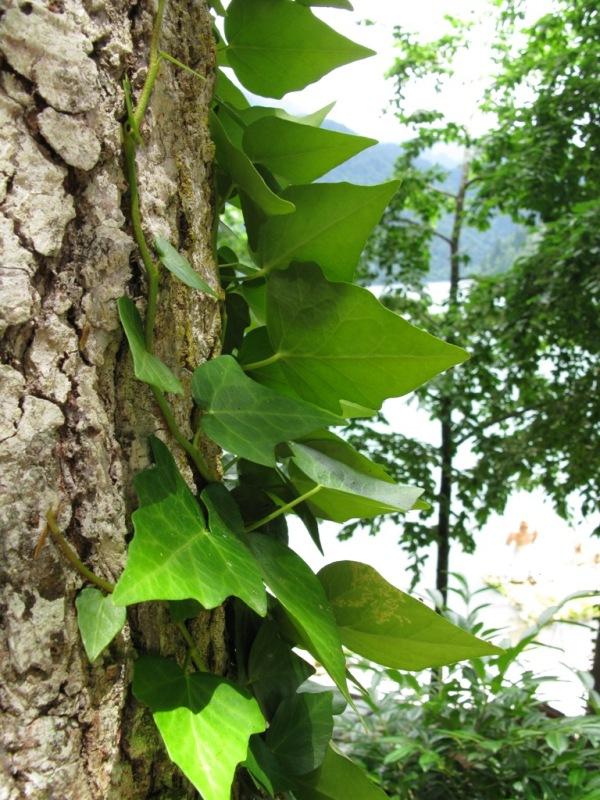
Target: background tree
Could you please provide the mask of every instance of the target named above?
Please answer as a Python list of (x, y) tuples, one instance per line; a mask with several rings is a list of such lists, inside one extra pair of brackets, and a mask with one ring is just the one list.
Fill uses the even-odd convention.
[[(160, 798), (194, 796), (194, 791), (168, 758), (148, 712), (134, 702), (128, 690), (130, 673), (120, 665), (139, 648), (169, 653), (181, 651), (178, 636), (162, 605), (131, 610), (129, 632), (116, 640), (110, 656), (90, 666), (80, 644), (73, 602), (81, 581), (49, 543), (35, 552), (48, 510), (58, 511), (58, 522), (73, 547), (103, 577), (114, 580), (124, 565), (128, 514), (133, 504), (131, 475), (147, 463), (147, 435), (165, 428), (147, 388), (135, 381), (117, 317), (116, 300), (128, 288), (134, 297), (142, 296), (142, 272), (129, 223), (120, 126), (124, 113), (123, 79), (128, 74), (138, 95), (146, 73), (154, 4), (63, 2), (9, 4), (0, 23), (2, 131), (2, 281), (0, 294), (2, 373), (0, 457), (2, 552), (1, 736), (0, 793), (3, 797)], [(204, 81), (163, 64), (142, 133), (145, 145), (138, 153), (142, 211), (148, 234), (163, 234), (185, 250), (193, 266), (215, 285), (212, 245), (212, 148), (206, 126), (214, 57), (210, 18), (205, 4), (174, 0), (167, 9), (161, 46), (208, 78)], [(184, 379), (219, 347), (218, 307), (165, 275), (157, 341), (169, 343), (159, 354)], [(224, 671), (226, 664), (223, 611), (204, 613), (196, 632), (214, 671)], [(188, 432), (192, 401), (177, 404), (178, 423)]]
[[(394, 470), (394, 460), (382, 457), (380, 448), (384, 439), (396, 459), (396, 475), (423, 480), (427, 460), (442, 471), (432, 522), (403, 524), (403, 544), (420, 566), (424, 544), (438, 543), (437, 586), (444, 593), (449, 539), (454, 538), (470, 549), (474, 546), (472, 533), (495, 511), (502, 512), (512, 491), (543, 486), (561, 515), (568, 517), (573, 499), (585, 515), (597, 508), (600, 469), (596, 455), (600, 409), (597, 404), (598, 247), (595, 198), (599, 194), (594, 170), (587, 167), (594, 150), (600, 104), (590, 65), (598, 58), (598, 14), (593, 3), (562, 4), (527, 31), (519, 53), (510, 45), (522, 6), (507, 7), (496, 47), (502, 70), (486, 95), (484, 108), (497, 114), (498, 128), (474, 141), (464, 129), (440, 119), (439, 113), (405, 114), (402, 109), (406, 83), (417, 60), (416, 76), (432, 70), (443, 77), (451, 68), (438, 62), (439, 54), (453, 55), (447, 39), (422, 48), (403, 33), (399, 40), (403, 54), (392, 71), (399, 81), (400, 122), (418, 125), (417, 137), (407, 145), (396, 171), (404, 177), (404, 189), (390, 209), (371, 245), (369, 266), (394, 286), (386, 300), (392, 307), (443, 336), (458, 336), (469, 348), (472, 360), (450, 376), (444, 376), (419, 393), (419, 402), (441, 426), (440, 447), (413, 443), (357, 423), (354, 436), (365, 436), (373, 452)], [(485, 227), (499, 208), (531, 226), (529, 247), (513, 269), (490, 279), (475, 278), (461, 293), (459, 281), (466, 270), (465, 231)], [(460, 142), (468, 156), (461, 183), (451, 185), (439, 170), (420, 171), (415, 159), (436, 142)], [(435, 241), (441, 241), (448, 254), (449, 297), (441, 311), (432, 310), (426, 291), (427, 271)], [(467, 444), (476, 460), (470, 469), (456, 469), (456, 455)], [(563, 192), (562, 185), (573, 185), (573, 191)], [(429, 497), (437, 496), (429, 480)]]

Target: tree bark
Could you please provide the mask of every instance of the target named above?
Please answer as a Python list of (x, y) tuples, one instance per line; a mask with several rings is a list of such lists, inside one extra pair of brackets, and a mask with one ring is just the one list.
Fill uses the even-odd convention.
[[(120, 0), (26, 0), (5, 5), (0, 23), (0, 177), (0, 339), (2, 391), (0, 395), (1, 585), (2, 632), (0, 636), (0, 798), (79, 799), (191, 798), (193, 790), (168, 760), (149, 715), (133, 701), (129, 689), (133, 654), (140, 651), (178, 653), (181, 644), (162, 603), (131, 609), (124, 633), (90, 666), (80, 643), (73, 602), (82, 583), (49, 542), (33, 557), (48, 509), (55, 510), (66, 537), (85, 563), (104, 578), (115, 581), (124, 566), (129, 515), (135, 503), (131, 476), (148, 462), (146, 439), (151, 432), (168, 439), (149, 390), (133, 378), (130, 357), (117, 320), (116, 299), (127, 292), (143, 310), (144, 278), (130, 227), (120, 136), (124, 107), (122, 80), (128, 74), (137, 93), (144, 80), (154, 9), (147, 0), (137, 3)], [(160, 233), (185, 252), (193, 265), (214, 287), (217, 281), (212, 244), (212, 147), (206, 127), (215, 61), (210, 18), (204, 1), (169, 0), (160, 47), (206, 76), (206, 81), (163, 63), (143, 129), (138, 164), (143, 222), (149, 239)], [(193, 368), (219, 351), (220, 323), (218, 305), (163, 275), (156, 330), (157, 352), (188, 387)], [(223, 611), (219, 609), (198, 621), (195, 634), (213, 670), (223, 672), (227, 664)], [(189, 434), (192, 411), (188, 395), (174, 407), (181, 428)]]

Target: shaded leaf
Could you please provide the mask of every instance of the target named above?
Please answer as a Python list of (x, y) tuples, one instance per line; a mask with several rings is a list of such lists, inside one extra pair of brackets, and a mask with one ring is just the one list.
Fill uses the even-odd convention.
[(267, 716), (271, 717), (284, 698), (294, 693), (301, 684), (314, 673), (313, 667), (296, 654), (291, 648), (279, 635), (276, 624), (267, 621), (263, 623), (251, 647), (247, 670), (247, 682)]
[(250, 546), (261, 567), (265, 581), (305, 640), (303, 644), (324, 667), (345, 696), (349, 697), (345, 675), (345, 662), (333, 614), (320, 582), (305, 562), (295, 553), (283, 544), (269, 537), (259, 534), (252, 534), (249, 538)]
[(172, 761), (176, 763), (206, 800), (229, 800), (236, 766), (246, 758), (250, 736), (265, 730), (266, 724), (255, 699), (244, 692), (241, 688), (221, 677), (206, 673), (185, 674), (174, 661), (156, 656), (142, 656), (135, 664), (132, 692), (139, 701), (149, 706)]
[(305, 125), (272, 116), (262, 118), (251, 124), (246, 130), (243, 137), (244, 150), (252, 161), (263, 164), (276, 175), (296, 184), (309, 183), (366, 148), (376, 144), (376, 140)]
[(299, 116), (291, 115), (283, 109), (278, 107), (262, 106), (252, 106), (244, 110), (240, 114), (241, 120), (247, 125), (266, 117), (276, 117), (280, 119), (300, 124), (319, 127), (335, 105), (335, 101), (319, 109), (306, 115)]
[(314, 770), (322, 764), (333, 732), (332, 693), (324, 691), (318, 693), (293, 694), (282, 701), (270, 723), (266, 738), (266, 743), (281, 764), (290, 775), (300, 775)]
[(197, 617), (202, 610), (202, 606), (195, 600), (191, 599), (187, 600), (169, 601), (169, 611), (171, 618), (174, 622), (182, 622), (188, 619), (193, 619)]
[(161, 262), (164, 266), (182, 282), (189, 287), (199, 290), (215, 298), (219, 296), (198, 274), (192, 267), (186, 258), (173, 247), (168, 240), (162, 237), (156, 237), (155, 242), (155, 247)]
[(300, 800), (360, 800), (387, 800), (387, 796), (367, 775), (363, 769), (335, 750), (330, 746), (327, 750), (323, 764), (319, 769), (305, 776), (297, 777), (294, 789), (294, 795)]
[[(387, 477), (383, 480), (346, 463), (342, 459), (350, 460), (352, 448), (345, 443), (325, 440), (314, 443), (316, 447), (298, 443), (289, 443), (292, 454), (292, 467), (289, 474), (301, 495), (318, 484), (324, 488), (310, 498), (310, 505), (318, 515), (342, 523), (354, 517), (365, 518), (395, 511), (407, 511), (412, 508), (422, 492), (419, 488), (396, 484)], [(355, 451), (356, 461), (363, 467), (360, 454)]]
[(238, 109), (245, 109), (249, 107), (248, 101), (242, 91), (239, 89), (222, 69), (217, 69), (216, 73), (214, 95), (218, 101), (223, 101)]
[(259, 95), (280, 98), (288, 92), (303, 88), (339, 66), (373, 55), (374, 52), (343, 37), (317, 18), (307, 9), (289, 0), (231, 0), (225, 20), (225, 34), (228, 42), (227, 57), (237, 76), (245, 87)]
[(340, 413), (340, 401), (344, 400), (378, 410), (385, 399), (406, 394), (440, 372), (466, 359), (468, 353), (454, 345), (448, 344), (413, 326), (385, 307), (366, 289), (344, 283), (330, 283), (313, 264), (295, 264), (286, 270), (272, 272), (267, 281), (267, 330), (273, 354), (266, 365), (258, 364), (254, 370), (243, 350), (239, 357), (257, 380), (280, 389), (285, 382), (298, 397), (335, 413)]
[(294, 204), (273, 192), (245, 153), (236, 147), (230, 140), (220, 119), (215, 113), (211, 111), (210, 122), (211, 134), (215, 144), (217, 162), (231, 177), (234, 183), (239, 187), (268, 215), (287, 215), (294, 211)]
[(195, 401), (203, 412), (199, 423), (207, 436), (228, 451), (266, 466), (275, 465), (274, 446), (282, 441), (304, 435), (321, 426), (339, 424), (340, 420), (327, 412), (300, 401), (280, 395), (248, 378), (232, 356), (221, 356), (198, 367), (194, 373), (192, 381), (192, 391)]
[(162, 391), (178, 394), (183, 394), (183, 389), (180, 382), (166, 365), (146, 349), (142, 320), (137, 309), (132, 300), (126, 297), (120, 297), (117, 302), (119, 316), (128, 341), (133, 360), (135, 376), (141, 381), (149, 384)]
[(228, 354), (239, 347), (243, 339), (245, 329), (250, 325), (250, 314), (248, 304), (242, 295), (238, 293), (230, 292), (226, 295), (225, 312), (225, 333), (223, 341), (223, 353)]
[(399, 185), (399, 181), (391, 181), (380, 185), (362, 186), (345, 183), (327, 183), (302, 186), (291, 186), (282, 193), (282, 197), (294, 204), (296, 210), (294, 214), (269, 219), (260, 227), (258, 235), (258, 255), (263, 269), (269, 271), (275, 268), (284, 268), (293, 261), (313, 261), (319, 264), (325, 275), (331, 280), (352, 281), (359, 258), (369, 234), (380, 220), (384, 210)]
[(126, 610), (113, 604), (111, 595), (104, 595), (100, 590), (90, 587), (86, 587), (76, 597), (77, 621), (84, 647), (89, 660), (93, 662), (104, 649), (121, 630), (126, 622)]
[[(133, 515), (135, 534), (129, 548), (126, 566), (114, 590), (113, 597), (115, 604), (124, 605), (152, 600), (180, 600), (195, 599), (206, 609), (215, 608), (231, 595), (237, 596), (262, 616), (266, 613), (266, 597), (258, 567), (250, 551), (228, 527), (226, 521), (211, 507), (211, 529), (209, 533), (197, 501), (182, 480), (175, 491), (157, 502), (139, 508)], [(211, 491), (206, 489), (202, 496), (205, 501)]]
[(292, 778), (283, 767), (268, 747), (261, 736), (255, 735), (251, 738), (247, 759), (243, 764), (256, 781), (266, 790), (270, 797), (275, 797), (275, 793), (285, 791), (291, 787)]
[(502, 653), (501, 649), (474, 636), (453, 624), (423, 604), (391, 585), (369, 565), (351, 561), (341, 561), (326, 566), (318, 574), (333, 610), (343, 644), (356, 653), (385, 666), (401, 669), (416, 670), (453, 663), (460, 660)]

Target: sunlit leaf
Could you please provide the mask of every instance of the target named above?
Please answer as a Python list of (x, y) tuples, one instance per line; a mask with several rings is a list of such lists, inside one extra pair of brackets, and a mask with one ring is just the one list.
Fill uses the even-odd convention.
[[(231, 595), (237, 596), (262, 616), (266, 613), (266, 597), (258, 567), (251, 553), (215, 507), (210, 489), (206, 489), (203, 498), (210, 511), (210, 532), (197, 502), (182, 480), (173, 493), (167, 494), (160, 501), (140, 507), (133, 515), (135, 534), (129, 547), (127, 563), (113, 593), (114, 602), (120, 606), (151, 600), (180, 600), (195, 599), (206, 609), (215, 608)], [(158, 468), (154, 467), (141, 474), (154, 481)]]
[(420, 602), (394, 587), (369, 565), (352, 561), (340, 561), (326, 566), (318, 574), (333, 610), (343, 643), (346, 647), (362, 656), (382, 665), (399, 669), (416, 670), (453, 663), (460, 660), (502, 653), (501, 649), (474, 636), (453, 624)]
[(126, 610), (113, 604), (111, 595), (105, 595), (96, 588), (90, 587), (83, 589), (76, 597), (77, 621), (84, 647), (90, 662), (94, 661), (102, 651), (122, 629), (126, 621)]
[(231, 0), (225, 20), (225, 33), (228, 44), (227, 58), (243, 85), (258, 95), (280, 98), (286, 93), (303, 88), (339, 66), (373, 55), (374, 52), (343, 37), (317, 18), (306, 8), (289, 0)]
[(267, 326), (272, 355), (266, 364), (250, 362), (243, 349), (240, 357), (247, 370), (258, 380), (281, 390), (287, 384), (296, 396), (339, 414), (341, 399), (378, 410), (385, 399), (406, 394), (440, 372), (467, 359), (467, 353), (460, 348), (444, 342), (413, 326), (385, 307), (367, 290), (350, 284), (328, 282), (314, 264), (295, 264), (286, 270), (273, 272), (267, 280)]
[(407, 511), (412, 508), (422, 492), (419, 488), (396, 484), (386, 476), (384, 480), (372, 474), (378, 470), (375, 464), (373, 471), (363, 463), (368, 461), (344, 442), (324, 439), (307, 444), (289, 443), (292, 454), (292, 468), (289, 474), (301, 495), (317, 484), (324, 488), (311, 497), (310, 505), (318, 515), (339, 522), (343, 522), (354, 517), (365, 518), (395, 511)]
[(280, 395), (248, 378), (232, 356), (221, 356), (202, 365), (193, 373), (192, 388), (194, 399), (203, 412), (199, 423), (205, 433), (227, 451), (264, 465), (271, 466), (275, 465), (274, 446), (282, 441), (304, 435), (321, 426), (339, 424), (340, 420), (327, 412), (300, 401)]
[(272, 116), (262, 118), (253, 123), (246, 129), (243, 139), (244, 150), (253, 161), (264, 165), (276, 175), (296, 184), (309, 183), (366, 148), (376, 144), (375, 140), (297, 123)]
[(135, 376), (141, 381), (149, 384), (163, 391), (178, 394), (183, 394), (183, 389), (181, 384), (168, 367), (158, 358), (149, 352), (146, 348), (142, 321), (138, 311), (132, 300), (126, 297), (120, 297), (117, 302), (120, 320), (128, 341), (133, 360)]
[(399, 185), (398, 180), (371, 186), (360, 186), (347, 183), (327, 183), (288, 187), (281, 196), (295, 205), (295, 213), (281, 217), (268, 219), (259, 229), (258, 240), (258, 255), (262, 268), (269, 271), (275, 268), (284, 268), (293, 261), (312, 261), (318, 263), (326, 276), (331, 280), (352, 281), (359, 258), (369, 234), (380, 220), (384, 210)]
[(134, 666), (133, 693), (139, 701), (149, 706), (171, 759), (175, 762), (206, 800), (229, 800), (236, 766), (246, 758), (250, 736), (265, 730), (266, 724), (256, 700), (234, 684), (221, 677), (206, 673), (185, 674), (174, 661), (156, 656), (142, 656)]

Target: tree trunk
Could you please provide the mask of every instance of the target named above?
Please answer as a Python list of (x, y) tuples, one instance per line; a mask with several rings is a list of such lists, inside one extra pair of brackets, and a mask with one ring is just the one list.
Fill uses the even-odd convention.
[[(444, 378), (440, 407), (441, 437), (440, 451), (441, 473), (438, 500), (437, 549), (436, 574), (436, 588), (443, 599), (444, 607), (447, 602), (450, 544), (452, 531), (451, 526), (452, 474), (455, 449), (453, 438), (452, 406), (453, 384), (453, 375), (451, 370)], [(450, 281), (447, 318), (450, 329), (447, 340), (454, 344), (453, 326), (460, 309), (459, 291), (461, 258), (460, 241), (464, 217), (464, 209), (470, 165), (466, 159), (462, 167), (460, 183), (455, 199), (452, 230), (449, 246)]]
[[(189, 798), (195, 794), (167, 758), (149, 715), (133, 701), (129, 689), (133, 654), (142, 650), (172, 654), (181, 646), (163, 604), (149, 604), (129, 611), (129, 626), (92, 666), (80, 646), (73, 601), (82, 583), (49, 542), (33, 557), (48, 509), (56, 510), (62, 531), (83, 560), (102, 577), (115, 581), (124, 566), (129, 514), (134, 506), (131, 476), (148, 462), (146, 436), (153, 431), (168, 439), (149, 390), (133, 378), (130, 359), (117, 319), (116, 298), (126, 293), (141, 302), (145, 282), (130, 227), (119, 131), (124, 112), (123, 79), (128, 74), (137, 93), (145, 74), (154, 7), (125, 0), (26, 0), (6, 5), (0, 23), (1, 187), (0, 330), (1, 354), (0, 434), (2, 627), (0, 661), (1, 743), (0, 798), (79, 799)], [(203, 277), (216, 286), (212, 244), (212, 146), (206, 129), (214, 60), (210, 18), (204, 1), (169, 0), (160, 47), (208, 77), (206, 81), (163, 63), (142, 132), (138, 161), (143, 223), (150, 241), (159, 232), (184, 251)], [(218, 352), (220, 327), (218, 306), (163, 275), (156, 330), (157, 352), (187, 386), (194, 366)], [(223, 611), (207, 613), (195, 632), (213, 670), (226, 669)], [(190, 395), (178, 401), (175, 411), (182, 429), (190, 433)]]

